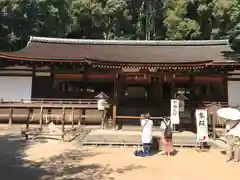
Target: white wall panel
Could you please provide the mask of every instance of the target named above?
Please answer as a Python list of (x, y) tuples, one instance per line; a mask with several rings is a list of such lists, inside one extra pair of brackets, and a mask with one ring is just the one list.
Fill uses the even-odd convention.
[(24, 77), (6, 76), (0, 76), (0, 99), (3, 98), (5, 102), (6, 101), (17, 101), (23, 99), (29, 99), (31, 98), (32, 84), (32, 77)]
[(238, 104), (240, 104), (240, 82), (238, 81), (228, 81), (228, 102), (233, 105)]

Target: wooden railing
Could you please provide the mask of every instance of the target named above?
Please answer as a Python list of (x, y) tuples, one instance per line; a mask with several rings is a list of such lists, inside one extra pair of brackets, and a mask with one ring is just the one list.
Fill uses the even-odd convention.
[[(102, 129), (105, 125), (106, 121), (106, 111), (103, 113), (93, 114), (95, 113), (85, 114), (84, 112), (91, 109), (98, 112), (97, 99), (23, 99), (19, 101), (8, 101), (0, 100), (0, 119), (8, 119), (9, 125), (12, 125), (13, 121), (18, 118), (18, 119), (22, 119), (21, 123), (22, 122), (26, 123), (26, 128), (22, 132), (27, 139), (29, 134), (42, 133), (43, 124), (47, 124), (52, 121), (55, 122), (61, 122), (62, 126), (61, 134), (63, 140), (64, 137), (69, 131), (76, 130), (76, 127), (74, 127), (75, 122), (77, 122), (78, 127), (81, 127), (82, 121), (86, 118), (98, 118)], [(40, 124), (38, 130), (33, 132), (30, 128), (30, 123), (34, 120)], [(71, 129), (66, 130), (64, 126), (68, 123), (71, 123), (72, 127)], [(106, 109), (110, 107), (110, 104), (105, 106)]]
[(6, 101), (3, 99), (0, 100), (0, 104), (30, 104), (28, 103), (37, 104), (97, 104), (97, 99), (61, 99), (45, 98), (34, 98), (30, 99), (23, 99), (16, 101)]
[[(44, 120), (47, 119), (58, 121), (63, 123), (72, 122), (70, 123), (78, 122), (80, 125), (82, 120), (91, 119), (98, 119), (98, 122), (103, 122), (102, 117), (98, 110), (97, 101), (96, 99), (30, 99), (32, 100), (27, 99), (23, 99), (19, 101), (8, 101), (0, 100), (0, 119), (5, 120), (6, 122), (7, 118), (10, 126), (13, 122), (13, 121), (17, 120), (21, 122), (26, 122), (26, 120), (29, 125), (29, 122), (39, 122), (40, 126), (42, 126)], [(105, 108), (108, 109), (111, 105), (106, 105)], [(91, 113), (86, 114), (87, 111), (91, 111)], [(92, 114), (92, 111), (97, 112)]]

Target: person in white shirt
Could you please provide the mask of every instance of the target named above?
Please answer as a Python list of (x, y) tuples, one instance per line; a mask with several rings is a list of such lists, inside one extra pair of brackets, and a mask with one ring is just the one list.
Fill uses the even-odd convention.
[(142, 129), (141, 132), (142, 132), (141, 136), (142, 134), (142, 141), (144, 152), (146, 156), (150, 155), (152, 144), (152, 134), (153, 122), (150, 118), (150, 114), (148, 112), (147, 114), (141, 115), (141, 119), (140, 121)]
[(227, 161), (228, 162), (234, 159), (235, 162), (239, 162), (240, 160), (240, 120), (236, 121), (231, 120), (227, 120), (226, 125), (226, 137), (228, 146), (227, 153), (228, 158)]

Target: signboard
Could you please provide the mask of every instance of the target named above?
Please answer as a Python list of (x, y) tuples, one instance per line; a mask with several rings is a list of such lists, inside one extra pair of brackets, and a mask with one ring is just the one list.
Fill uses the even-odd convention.
[(197, 141), (202, 142), (204, 142), (208, 141), (208, 126), (207, 113), (207, 109), (196, 109), (195, 115), (196, 119), (197, 131)]
[(171, 115), (170, 117), (172, 124), (178, 124), (180, 123), (179, 112), (179, 100), (177, 99), (171, 99)]

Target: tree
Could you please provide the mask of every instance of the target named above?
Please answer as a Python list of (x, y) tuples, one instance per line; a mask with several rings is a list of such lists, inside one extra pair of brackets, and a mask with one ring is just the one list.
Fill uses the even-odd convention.
[(159, 40), (164, 40), (166, 36), (166, 32), (167, 30), (165, 26), (164, 25), (164, 1), (162, 0), (156, 0), (155, 9), (156, 7), (155, 20), (154, 24), (155, 26), (155, 35), (154, 39)]
[(129, 27), (131, 24), (131, 17), (129, 14), (128, 5), (125, 0), (98, 0), (100, 1), (94, 0), (75, 0), (72, 4), (72, 11), (74, 22), (72, 26), (72, 31), (76, 33), (77, 32), (79, 33), (79, 37), (86, 38), (110, 39), (127, 38), (129, 32), (131, 32)]
[(152, 30), (151, 39), (187, 40), (202, 39), (221, 39), (226, 38), (230, 29), (232, 29), (231, 34), (229, 38), (233, 48), (237, 48), (234, 44), (238, 42), (238, 29), (236, 24), (240, 22), (240, 0), (151, 0), (154, 7), (150, 24), (146, 25), (146, 18), (151, 16), (146, 16), (146, 0), (51, 0), (26, 1), (22, 0), (0, 0), (0, 15), (1, 21), (0, 28), (0, 50), (17, 50), (23, 48), (28, 40), (30, 35), (36, 36), (59, 37), (79, 38), (102, 39), (145, 39), (148, 27)]
[(200, 0), (202, 1), (197, 1), (196, 6), (197, 4), (197, 9), (196, 9), (198, 14), (195, 18), (199, 24), (200, 26), (201, 35), (202, 39), (220, 39), (224, 38), (227, 34), (228, 30), (232, 28), (234, 24), (239, 21), (240, 10), (239, 6), (240, 4), (239, 0), (231, 0), (227, 1), (223, 0)]
[(235, 51), (240, 53), (240, 23), (238, 23), (229, 33), (229, 43), (231, 48)]
[(164, 24), (167, 30), (166, 34), (166, 38), (172, 40), (185, 40), (198, 39), (200, 35), (200, 28), (198, 24), (195, 20), (188, 18), (187, 17), (186, 19), (188, 2), (185, 0), (178, 0), (174, 1), (167, 1), (165, 5), (165, 17)]
[(226, 37), (227, 33), (240, 19), (240, 8), (238, 0), (232, 0), (228, 1), (220, 0), (213, 0), (213, 5), (214, 3), (213, 10), (213, 15), (214, 21), (213, 26), (213, 30), (217, 30), (218, 34), (217, 38), (219, 39), (224, 38)]
[(30, 35), (39, 36), (64, 37), (69, 30), (69, 26), (71, 23), (71, 19), (69, 15), (69, 8), (67, 0), (52, 0), (32, 1), (26, 2), (23, 0), (4, 0), (0, 2), (1, 21), (0, 48), (6, 50), (17, 50), (23, 48), (26, 44), (28, 40)]
[(106, 4), (104, 7), (104, 19), (105, 25), (104, 30), (105, 28), (104, 34), (104, 38), (107, 39), (127, 39), (129, 38), (127, 32), (131, 21), (131, 17), (127, 8), (128, 6), (125, 0), (106, 0)]

